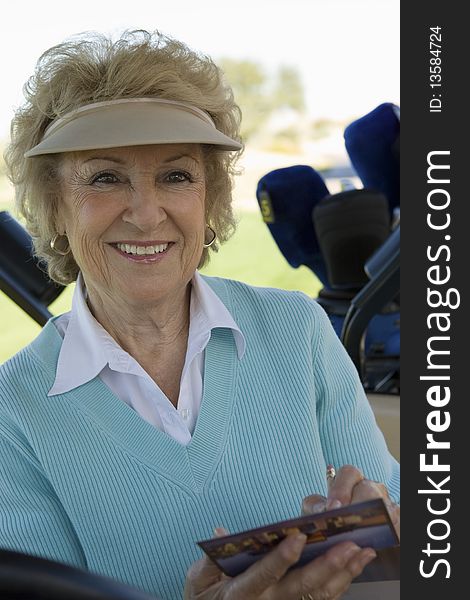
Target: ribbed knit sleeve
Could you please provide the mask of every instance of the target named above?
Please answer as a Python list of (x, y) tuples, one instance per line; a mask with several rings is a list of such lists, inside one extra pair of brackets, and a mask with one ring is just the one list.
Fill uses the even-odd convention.
[(40, 466), (25, 443), (21, 442), (4, 420), (0, 425), (0, 547), (39, 556), (45, 557), (81, 568), (86, 568), (86, 562), (79, 541), (63, 508)]
[(355, 367), (335, 332), (324, 310), (316, 303), (309, 301), (315, 304), (316, 326), (320, 330), (320, 335), (315, 336), (313, 355), (315, 377), (317, 384), (317, 396), (316, 403), (320, 437), (326, 462), (333, 464), (337, 468), (347, 464), (351, 464), (361, 469), (367, 478), (384, 483), (387, 487), (392, 498), (398, 503), (400, 494), (399, 465), (388, 451), (384, 437), (378, 426)]

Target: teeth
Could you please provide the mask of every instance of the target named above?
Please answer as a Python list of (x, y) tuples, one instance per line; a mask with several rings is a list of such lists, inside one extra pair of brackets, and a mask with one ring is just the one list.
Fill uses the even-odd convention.
[(116, 243), (117, 247), (122, 251), (129, 254), (140, 255), (151, 255), (165, 251), (168, 247), (168, 243), (159, 245), (149, 246), (139, 246), (126, 244)]

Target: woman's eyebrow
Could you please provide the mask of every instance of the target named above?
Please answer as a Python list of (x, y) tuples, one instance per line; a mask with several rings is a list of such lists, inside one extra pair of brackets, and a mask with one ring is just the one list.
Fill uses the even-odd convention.
[(125, 162), (124, 160), (117, 157), (103, 156), (93, 156), (83, 161), (83, 165), (91, 161), (98, 160), (108, 161), (115, 162), (120, 164), (124, 164)]
[(183, 154), (179, 154), (166, 158), (161, 162), (166, 163), (176, 161), (182, 158), (187, 158), (193, 161), (198, 164), (200, 164), (200, 161), (194, 156), (190, 154), (189, 154), (181, 153)]
[[(106, 156), (93, 156), (83, 161), (83, 164), (96, 160), (108, 161), (115, 162), (121, 164), (125, 164), (127, 161), (118, 157)], [(186, 158), (191, 160), (200, 165), (198, 158), (191, 154), (181, 153), (166, 158), (161, 162), (166, 163), (176, 161), (182, 158)]]

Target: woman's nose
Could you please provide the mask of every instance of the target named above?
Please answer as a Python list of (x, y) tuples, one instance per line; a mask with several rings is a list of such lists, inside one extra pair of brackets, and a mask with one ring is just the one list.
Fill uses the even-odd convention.
[(128, 206), (123, 215), (123, 220), (134, 225), (139, 229), (143, 231), (153, 231), (163, 222), (167, 219), (167, 214), (163, 205), (163, 195), (154, 184), (142, 184), (132, 188), (129, 192)]

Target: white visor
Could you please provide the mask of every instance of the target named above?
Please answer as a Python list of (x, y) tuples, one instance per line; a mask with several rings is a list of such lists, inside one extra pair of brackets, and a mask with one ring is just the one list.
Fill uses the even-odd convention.
[(229, 151), (240, 150), (242, 145), (219, 131), (210, 116), (202, 110), (188, 103), (156, 98), (133, 98), (114, 100), (90, 104), (71, 111), (53, 122), (47, 128), (41, 142), (24, 154), (26, 158), (47, 154), (76, 151), (142, 145), (186, 143), (193, 143), (215, 145), (221, 150)]

